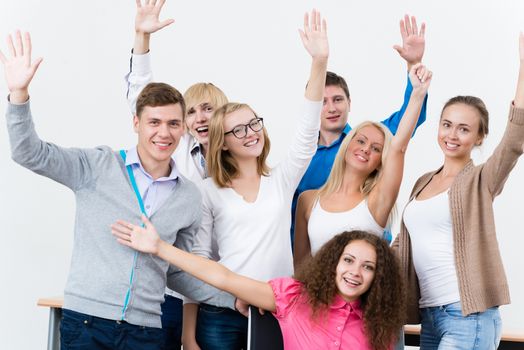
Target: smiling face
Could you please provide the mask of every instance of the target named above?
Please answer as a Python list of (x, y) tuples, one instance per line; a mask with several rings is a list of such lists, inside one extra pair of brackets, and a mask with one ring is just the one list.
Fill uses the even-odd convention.
[(480, 145), (484, 136), (479, 134), (480, 120), (479, 112), (474, 107), (461, 103), (457, 103), (448, 106), (444, 110), (441, 117), (438, 132), (438, 143), (446, 158), (447, 157), (466, 161), (470, 159), (473, 147)]
[(346, 96), (344, 91), (340, 86), (334, 85), (329, 85), (324, 88), (323, 106), (321, 114), (321, 131), (341, 133), (346, 125), (350, 108), (350, 101)]
[(205, 102), (205, 101), (193, 106), (189, 107), (187, 112), (186, 121), (186, 125), (189, 131), (195, 138), (197, 142), (205, 146), (209, 145), (208, 130), (209, 120), (212, 116), (215, 109), (210, 102)]
[(346, 301), (349, 302), (359, 299), (370, 287), (374, 279), (377, 262), (377, 258), (376, 251), (373, 245), (363, 240), (352, 240), (343, 250), (336, 268), (336, 284), (339, 295)]
[(346, 167), (361, 171), (368, 175), (378, 168), (381, 164), (385, 140), (383, 132), (373, 125), (367, 125), (356, 131), (353, 137), (349, 142), (345, 156)]
[(180, 139), (184, 132), (183, 121), (183, 111), (181, 105), (178, 103), (154, 107), (146, 106), (141, 110), (140, 117), (134, 116), (134, 129), (138, 136), (138, 142), (137, 149), (143, 166), (149, 173), (150, 169), (169, 164), (171, 157), (177, 146)]
[[(265, 139), (263, 129), (255, 132), (249, 127), (247, 127), (247, 133), (245, 137), (240, 139), (230, 133), (224, 136), (224, 144), (222, 149), (229, 152), (233, 158), (239, 160), (243, 158), (256, 158), (260, 156), (264, 147)], [(227, 115), (224, 119), (223, 123), (224, 131), (228, 132), (232, 130), (236, 127), (248, 124), (254, 120), (256, 116), (248, 107), (237, 110)]]

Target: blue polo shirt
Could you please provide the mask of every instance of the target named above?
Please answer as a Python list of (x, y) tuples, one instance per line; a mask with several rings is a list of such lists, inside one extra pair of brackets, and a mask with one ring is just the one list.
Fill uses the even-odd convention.
[[(292, 206), (291, 241), (293, 246), (294, 238), (295, 211), (299, 195), (306, 190), (317, 189), (321, 187), (327, 180), (331, 171), (334, 160), (341, 144), (344, 139), (351, 130), (350, 124), (346, 124), (339, 138), (331, 144), (327, 146), (319, 144), (316, 152), (309, 165), (294, 194)], [(406, 89), (404, 95), (404, 100), (400, 109), (381, 122), (395, 135), (401, 119), (407, 107), (410, 97), (413, 88), (408, 76)], [(427, 96), (426, 94), (415, 130), (426, 120), (426, 114)], [(391, 232), (387, 231), (383, 237), (391, 241)]]

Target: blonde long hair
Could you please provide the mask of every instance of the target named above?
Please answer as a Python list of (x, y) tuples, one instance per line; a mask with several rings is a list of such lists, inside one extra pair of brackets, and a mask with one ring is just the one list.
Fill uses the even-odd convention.
[[(239, 168), (238, 164), (229, 151), (223, 149), (224, 143), (224, 120), (229, 114), (242, 109), (249, 109), (256, 117), (257, 115), (249, 105), (240, 103), (227, 103), (215, 111), (215, 112), (209, 123), (209, 148), (207, 158), (209, 175), (210, 174), (217, 186), (222, 188), (231, 186), (231, 181), (239, 174)], [(265, 126), (262, 130), (264, 137), (264, 145), (261, 153), (257, 158), (257, 170), (259, 175), (268, 176), (270, 169), (266, 162), (270, 148), (270, 141)]]
[[(393, 136), (390, 130), (381, 123), (370, 121), (365, 121), (356, 126), (344, 139), (338, 151), (331, 171), (327, 181), (319, 190), (317, 194), (317, 200), (322, 196), (327, 196), (341, 189), (346, 168), (346, 164), (345, 157), (349, 144), (359, 131), (365, 127), (372, 126), (379, 130), (384, 135), (384, 143), (381, 156), (381, 163), (374, 171), (370, 173), (364, 182), (360, 187), (360, 191), (366, 198), (376, 185), (382, 173), (383, 166), (384, 166)], [(396, 214), (396, 207), (394, 205), (388, 218), (386, 229), (390, 226)]]

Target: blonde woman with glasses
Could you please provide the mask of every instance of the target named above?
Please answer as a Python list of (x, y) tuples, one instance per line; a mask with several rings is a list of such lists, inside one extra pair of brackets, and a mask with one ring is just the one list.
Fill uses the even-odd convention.
[[(221, 263), (231, 270), (244, 276), (265, 281), (281, 276), (291, 276), (293, 271), (289, 232), (291, 218), (290, 211), (293, 194), (316, 149), (329, 50), (325, 23), (317, 11), (313, 10), (310, 16), (306, 14), (304, 20), (304, 29), (300, 33), (305, 48), (312, 58), (311, 71), (305, 94), (305, 105), (295, 139), (284, 161), (271, 170), (266, 163), (270, 147), (270, 141), (262, 119), (246, 104), (230, 103), (218, 109), (209, 122), (209, 147), (207, 159), (210, 178), (202, 182), (203, 201), (203, 216), (201, 228), (195, 238), (193, 253), (210, 258), (212, 254), (212, 240), (216, 238)], [(247, 345), (247, 319), (238, 312), (201, 303), (198, 316), (196, 336), (198, 345), (203, 349), (241, 349)]]

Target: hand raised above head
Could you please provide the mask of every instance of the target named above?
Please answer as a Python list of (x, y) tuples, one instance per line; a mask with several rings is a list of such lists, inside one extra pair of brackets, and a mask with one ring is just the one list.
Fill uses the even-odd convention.
[(35, 74), (38, 67), (42, 61), (42, 58), (38, 58), (32, 62), (31, 57), (32, 48), (30, 35), (27, 31), (23, 36), (23, 41), (21, 31), (16, 31), (14, 43), (13, 38), (10, 34), (7, 41), (10, 54), (7, 58), (0, 50), (0, 60), (4, 66), (5, 72), (5, 77), (10, 94), (11, 102), (16, 103), (22, 103), (26, 101), (28, 97), (28, 87)]
[(312, 58), (327, 58), (329, 55), (329, 47), (327, 35), (327, 24), (325, 19), (321, 19), (321, 15), (319, 11), (313, 9), (310, 17), (307, 12), (304, 16), (304, 26), (303, 30), (298, 29), (304, 46)]
[(137, 10), (135, 20), (135, 31), (141, 33), (150, 34), (155, 32), (173, 23), (175, 19), (167, 19), (163, 21), (159, 21), (159, 16), (162, 8), (166, 0), (144, 0), (144, 4), (142, 4), (142, 0), (136, 0)]
[(409, 17), (406, 13), (405, 18), (400, 21), (400, 30), (402, 41), (402, 46), (394, 45), (394, 49), (397, 50), (400, 55), (410, 66), (421, 62), (424, 54), (425, 46), (425, 23), (422, 23), (419, 31), (416, 20), (414, 16)]

